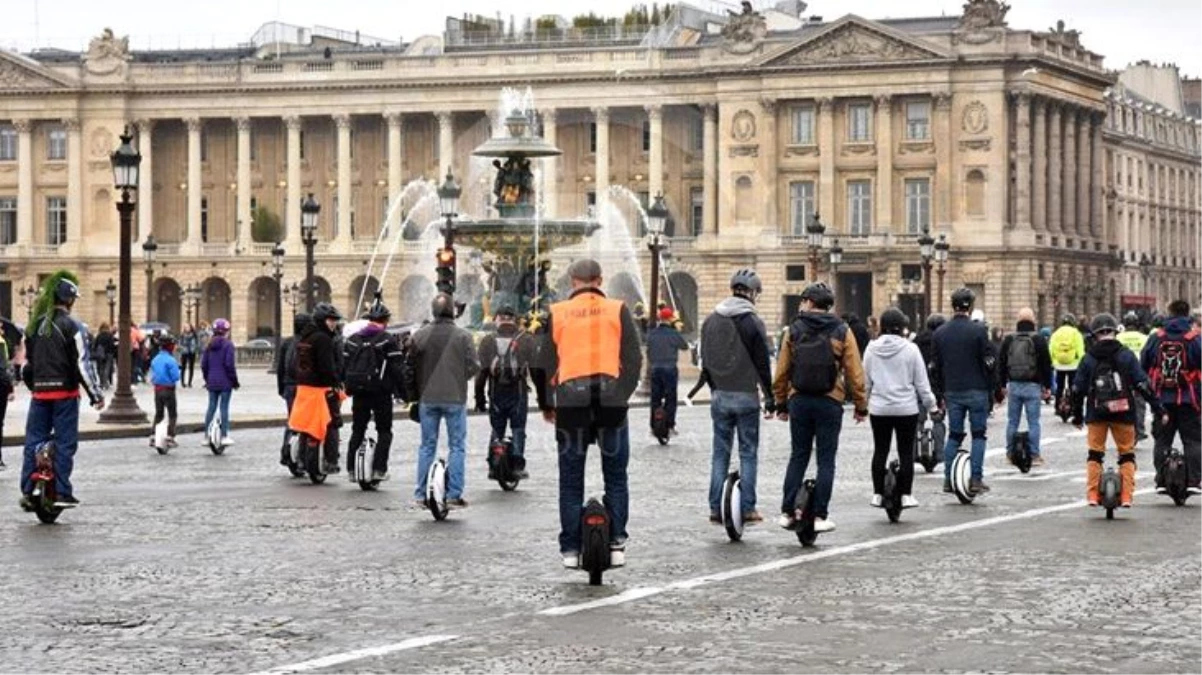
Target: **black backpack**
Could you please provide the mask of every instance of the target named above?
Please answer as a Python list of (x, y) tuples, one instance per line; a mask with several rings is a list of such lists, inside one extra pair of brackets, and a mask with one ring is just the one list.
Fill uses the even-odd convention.
[(1010, 381), (1029, 382), (1036, 381), (1038, 377), (1038, 370), (1037, 351), (1032, 333), (1023, 333), (1013, 335), (1007, 351), (1007, 374)]
[(830, 340), (832, 335), (829, 331), (813, 332), (806, 328), (801, 321), (794, 321), (790, 328), (791, 361), (792, 365), (791, 379), (793, 388), (799, 393), (809, 395), (826, 395), (834, 389), (838, 380), (838, 366)]
[(740, 365), (740, 353), (743, 348), (741, 335), (733, 318), (715, 313), (708, 318), (703, 326), (700, 350), (701, 366), (712, 375), (713, 381), (725, 382), (736, 375)]
[(490, 367), (490, 373), (496, 385), (502, 387), (516, 387), (524, 380), (525, 373), (519, 362), (520, 334), (510, 338), (498, 336), (495, 338), (497, 353)]
[(1121, 415), (1131, 410), (1133, 401), (1129, 384), (1125, 375), (1119, 371), (1116, 358), (1098, 359), (1092, 380), (1092, 387), (1093, 407), (1106, 415)]
[(343, 350), (344, 384), (346, 392), (351, 396), (377, 390), (383, 378), (383, 370), (385, 366), (385, 360), (379, 346), (357, 335), (345, 341)]

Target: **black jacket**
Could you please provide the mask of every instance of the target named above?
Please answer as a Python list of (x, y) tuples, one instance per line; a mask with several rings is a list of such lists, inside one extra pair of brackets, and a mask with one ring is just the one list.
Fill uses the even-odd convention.
[(307, 326), (297, 340), (295, 348), (296, 352), (295, 380), (297, 385), (336, 388), (340, 386), (339, 373), (341, 372), (339, 355), (335, 346), (333, 333), (328, 330), (325, 325), (314, 322)]
[(870, 341), (871, 337), (867, 327), (861, 319), (855, 317), (848, 323), (848, 327), (854, 335), (859, 353), (862, 361), (865, 352)]
[(535, 356), (536, 343), (535, 336), (520, 331), (516, 325), (508, 324), (497, 328), (497, 332), (488, 334), (481, 340), (478, 351), (479, 355), (480, 369), (475, 379), (475, 398), (477, 409), (485, 406), (487, 396), (493, 395), (493, 391), (502, 386), (496, 382), (492, 372), (494, 363), (499, 357), (498, 337), (511, 339), (509, 348), (517, 360), (519, 380), (505, 388), (507, 394), (527, 393), (529, 389), (528, 377), (530, 364)]
[(274, 356), (273, 365), (276, 375), (278, 394), (283, 398), (287, 389), (296, 387), (295, 362), (295, 349), (297, 337), (292, 336), (285, 339), (277, 348)]
[(756, 313), (754, 305), (747, 299), (737, 296), (732, 296), (718, 304), (714, 312), (703, 323), (701, 331), (701, 343), (703, 347), (708, 339), (712, 341), (718, 329), (716, 322), (728, 318), (733, 321), (740, 338), (739, 344), (729, 346), (736, 350), (739, 363), (733, 374), (719, 374), (705, 367), (704, 360), (702, 377), (714, 391), (753, 393), (760, 387), (765, 400), (773, 400), (772, 387), (772, 375), (769, 357), (770, 351), (766, 330), (762, 321)]
[(453, 319), (440, 318), (420, 328), (413, 336), (410, 347), (416, 368), (418, 395), (422, 403), (433, 404), (466, 404), (468, 383), (479, 371), (480, 366), (471, 334), (454, 324)]
[(342, 348), (344, 367), (349, 348), (367, 345), (376, 350), (383, 363), (383, 369), (379, 381), (369, 390), (361, 393), (381, 395), (386, 394), (392, 397), (407, 399), (403, 370), (404, 355), (397, 338), (382, 328), (374, 324), (369, 325), (343, 342)]
[(64, 309), (57, 307), (39, 320), (33, 330), (27, 333), (27, 361), (25, 373), (26, 384), (34, 393), (75, 392), (82, 387), (92, 404), (103, 399), (90, 355), (90, 339), (85, 328)]
[(940, 392), (937, 396), (950, 392), (983, 391), (992, 392), (996, 357), (985, 326), (971, 321), (967, 315), (957, 314), (935, 332), (932, 365), (932, 373), (937, 383), (935, 391)]
[(678, 330), (666, 323), (661, 323), (647, 333), (646, 340), (648, 361), (653, 369), (677, 369), (679, 353), (688, 350), (689, 346)]
[(1050, 387), (1053, 371), (1048, 343), (1046, 339), (1038, 332), (1033, 322), (1018, 322), (1016, 333), (1008, 335), (1003, 339), (998, 350), (997, 361), (997, 385), (999, 389), (1004, 388), (1009, 381), (1008, 359), (1010, 347), (1016, 334), (1027, 334), (1031, 336), (1037, 356), (1037, 373), (1035, 377), (1024, 381), (1039, 383), (1043, 387)]

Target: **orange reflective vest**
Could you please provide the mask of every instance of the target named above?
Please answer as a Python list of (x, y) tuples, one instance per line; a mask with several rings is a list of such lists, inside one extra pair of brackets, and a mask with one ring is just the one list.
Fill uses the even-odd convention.
[(558, 360), (557, 383), (564, 383), (580, 378), (602, 375), (618, 378), (620, 369), (620, 356), (622, 336), (621, 311), (623, 303), (592, 292), (582, 292), (569, 300), (551, 305), (552, 340), (555, 344)]

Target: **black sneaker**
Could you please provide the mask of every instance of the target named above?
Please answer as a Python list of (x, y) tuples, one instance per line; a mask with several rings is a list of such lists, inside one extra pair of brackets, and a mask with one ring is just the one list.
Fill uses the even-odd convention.
[(54, 502), (55, 506), (63, 507), (64, 506), (71, 507), (79, 505), (79, 500), (72, 495), (68, 495), (64, 496), (58, 496)]
[(986, 493), (990, 491), (990, 487), (983, 482), (983, 480), (977, 479), (971, 480), (969, 489), (972, 494)]
[(1, 471), (7, 468), (6, 465), (2, 459), (0, 459), (0, 471)]
[(449, 507), (458, 508), (466, 508), (468, 505), (467, 501), (461, 498), (455, 499), (448, 499), (446, 502)]
[(954, 493), (951, 480), (949, 479), (944, 479), (942, 491), (945, 493)]
[(336, 463), (331, 465), (327, 465), (325, 474), (329, 475), (336, 475), (341, 473), (341, 467)]
[(716, 512), (711, 512), (709, 516), (709, 522), (715, 524), (722, 524), (722, 519), (720, 513)]
[(524, 480), (529, 478), (529, 473), (524, 469), (517, 473), (517, 477)]

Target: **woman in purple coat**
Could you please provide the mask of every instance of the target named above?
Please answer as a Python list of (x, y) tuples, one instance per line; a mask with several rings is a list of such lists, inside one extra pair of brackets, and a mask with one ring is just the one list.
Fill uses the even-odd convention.
[(201, 357), (201, 370), (209, 396), (209, 400), (204, 429), (208, 429), (219, 404), (221, 413), (222, 446), (234, 445), (229, 435), (230, 423), (229, 408), (232, 391), (239, 388), (234, 345), (229, 339), (230, 323), (225, 319), (216, 319), (212, 325), (213, 334)]

